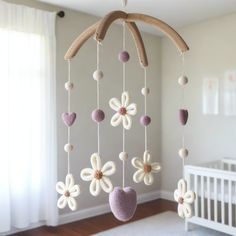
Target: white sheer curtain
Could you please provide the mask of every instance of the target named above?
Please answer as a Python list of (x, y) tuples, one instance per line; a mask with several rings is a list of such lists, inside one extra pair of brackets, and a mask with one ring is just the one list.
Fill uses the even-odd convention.
[(55, 18), (56, 14), (23, 6), (6, 3), (0, 0), (0, 109), (0, 185), (0, 233), (8, 231), (14, 228), (22, 228), (27, 227), (34, 223), (42, 222), (49, 225), (53, 225), (57, 224), (56, 194), (55, 185), (57, 176), (56, 149), (56, 122), (55, 47)]

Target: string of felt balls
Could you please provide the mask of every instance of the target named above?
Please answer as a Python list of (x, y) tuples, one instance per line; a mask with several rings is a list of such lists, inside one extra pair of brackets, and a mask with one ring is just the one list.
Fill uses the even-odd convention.
[(189, 153), (185, 146), (185, 127), (187, 123), (188, 119), (188, 110), (184, 107), (186, 106), (185, 101), (185, 88), (188, 83), (188, 79), (186, 75), (185, 74), (185, 61), (184, 54), (182, 54), (182, 75), (178, 78), (178, 83), (181, 87), (182, 91), (182, 107), (179, 111), (179, 119), (182, 126), (182, 146), (179, 150), (178, 153), (182, 161), (182, 173), (183, 177), (178, 182), (178, 184), (177, 188), (174, 193), (174, 197), (175, 199), (178, 203), (178, 215), (183, 218), (188, 218), (192, 217), (192, 207), (191, 205), (194, 201), (196, 197), (195, 193), (192, 191), (188, 189), (187, 181), (184, 178), (184, 172), (185, 160), (187, 157)]
[(72, 90), (74, 86), (72, 82), (71, 81), (71, 69), (70, 60), (68, 60), (68, 80), (65, 84), (65, 89), (67, 90), (68, 94), (68, 107), (67, 112), (63, 113), (62, 115), (62, 119), (64, 123), (67, 127), (67, 142), (64, 147), (64, 149), (67, 154), (67, 174), (65, 179), (65, 183), (59, 181), (56, 185), (56, 189), (59, 194), (62, 196), (58, 199), (57, 204), (58, 208), (62, 209), (66, 207), (67, 204), (71, 210), (74, 211), (77, 209), (77, 203), (75, 199), (80, 193), (80, 189), (78, 185), (75, 184), (75, 181), (73, 176), (70, 172), (70, 156), (72, 149), (73, 151), (73, 146), (71, 143), (71, 127), (74, 123), (76, 119), (76, 114), (75, 112), (71, 112), (71, 90)]

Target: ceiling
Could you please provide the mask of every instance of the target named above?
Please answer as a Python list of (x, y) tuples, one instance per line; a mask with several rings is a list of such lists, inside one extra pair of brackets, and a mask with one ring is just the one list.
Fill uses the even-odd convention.
[[(201, 21), (234, 12), (236, 12), (236, 0), (128, 0), (128, 4), (126, 8), (122, 8), (122, 0), (39, 0), (39, 1), (61, 6), (98, 16), (103, 16), (107, 13), (113, 10), (122, 9), (128, 12), (137, 12), (151, 15), (162, 20), (163, 20), (175, 28), (179, 28), (185, 26)], [(155, 33), (151, 28), (141, 24), (141, 29), (148, 32)]]

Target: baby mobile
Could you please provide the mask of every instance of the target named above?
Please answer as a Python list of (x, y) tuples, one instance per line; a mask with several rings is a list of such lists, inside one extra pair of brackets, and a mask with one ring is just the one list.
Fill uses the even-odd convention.
[[(129, 221), (133, 216), (137, 206), (137, 195), (134, 189), (125, 185), (125, 168), (128, 157), (126, 150), (126, 132), (132, 128), (132, 117), (137, 114), (137, 105), (133, 103), (129, 93), (126, 88), (126, 65), (130, 58), (130, 56), (126, 49), (126, 28), (132, 34), (138, 53), (140, 64), (144, 72), (144, 86), (141, 90), (144, 100), (144, 115), (141, 116), (140, 122), (144, 129), (144, 147), (143, 158), (134, 157), (131, 161), (133, 167), (137, 169), (133, 175), (133, 181), (136, 183), (144, 182), (145, 185), (151, 185), (154, 181), (153, 173), (158, 173), (161, 169), (159, 162), (152, 162), (152, 157), (151, 153), (148, 149), (148, 127), (151, 123), (151, 119), (148, 115), (147, 104), (148, 97), (150, 90), (147, 86), (147, 72), (148, 62), (145, 47), (139, 30), (135, 22), (140, 21), (152, 25), (160, 30), (168, 37), (169, 37), (183, 55), (189, 49), (186, 43), (178, 33), (166, 23), (156, 18), (146, 15), (138, 13), (126, 13), (122, 11), (113, 11), (107, 15), (98, 22), (86, 29), (72, 44), (64, 57), (68, 62), (68, 80), (65, 84), (65, 88), (68, 94), (68, 111), (62, 114), (62, 119), (67, 128), (67, 142), (64, 147), (67, 157), (67, 174), (65, 179), (65, 183), (59, 181), (56, 185), (56, 190), (61, 195), (57, 203), (58, 208), (63, 209), (67, 204), (72, 211), (77, 210), (77, 204), (75, 198), (79, 196), (80, 192), (80, 187), (76, 184), (73, 176), (70, 170), (70, 157), (74, 147), (71, 143), (71, 128), (75, 122), (76, 118), (76, 113), (71, 111), (71, 92), (74, 86), (71, 80), (71, 70), (70, 63), (72, 58), (76, 56), (79, 50), (88, 39), (94, 36), (97, 43), (97, 65), (93, 75), (94, 80), (96, 84), (97, 106), (91, 115), (92, 119), (97, 124), (97, 150), (90, 156), (91, 168), (84, 168), (80, 175), (82, 180), (90, 182), (89, 190), (91, 194), (96, 197), (103, 191), (109, 194), (109, 201), (111, 210), (116, 218), (121, 221)], [(122, 175), (122, 187), (114, 187), (109, 177), (116, 172), (116, 167), (114, 161), (107, 161), (103, 166), (104, 158), (100, 149), (100, 124), (105, 118), (105, 114), (101, 108), (100, 99), (100, 84), (104, 75), (100, 67), (100, 51), (101, 43), (105, 37), (110, 25), (117, 20), (123, 21), (123, 46), (122, 50), (119, 54), (119, 59), (122, 64), (122, 84), (121, 99), (115, 98), (111, 98), (109, 102), (110, 108), (115, 111), (111, 119), (110, 124), (114, 127), (121, 126), (122, 151), (118, 154), (123, 166)], [(183, 178), (178, 183), (178, 188), (174, 193), (174, 197), (178, 204), (178, 212), (180, 217), (192, 217), (191, 205), (194, 201), (195, 197), (195, 193), (191, 191), (187, 191), (187, 183)], [(180, 116), (180, 120), (183, 126), (183, 136), (182, 147), (178, 152), (183, 161), (184, 167), (184, 159), (188, 156), (188, 151), (185, 147), (184, 138), (184, 127), (187, 122), (188, 116), (188, 112), (184, 107), (184, 88), (188, 81), (187, 77), (184, 74), (184, 56), (183, 59), (183, 74), (179, 79), (179, 83), (183, 88), (183, 108), (179, 110)], [(123, 5), (127, 5), (127, 0), (123, 0)]]

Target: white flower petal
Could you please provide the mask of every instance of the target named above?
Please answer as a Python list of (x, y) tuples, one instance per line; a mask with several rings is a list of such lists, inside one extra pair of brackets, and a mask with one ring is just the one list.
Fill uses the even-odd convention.
[(181, 194), (177, 188), (174, 193), (174, 198), (176, 202), (178, 202), (180, 197), (182, 197)]
[(152, 174), (150, 173), (146, 173), (144, 177), (144, 182), (146, 185), (150, 185), (153, 184), (154, 179)]
[(90, 185), (90, 193), (94, 196), (100, 195), (99, 194), (101, 191), (101, 187), (99, 181), (100, 180), (94, 179), (93, 179)]
[(191, 218), (192, 216), (192, 210), (191, 206), (187, 203), (183, 203), (183, 209), (184, 217), (187, 218)]
[(132, 160), (132, 164), (135, 168), (139, 169), (143, 169), (143, 164), (141, 160), (137, 157), (134, 157)]
[(80, 189), (78, 185), (74, 185), (69, 191), (70, 192), (70, 196), (73, 197), (77, 197), (80, 193)]
[(142, 181), (143, 181), (145, 174), (145, 172), (141, 169), (138, 170), (134, 173), (133, 178), (134, 182), (139, 183)]
[(102, 172), (104, 176), (109, 176), (115, 173), (116, 169), (115, 163), (111, 161), (108, 162), (107, 161), (103, 167), (102, 166), (101, 172)]
[(72, 197), (69, 197), (68, 200), (68, 205), (71, 210), (74, 211), (77, 209), (77, 204), (76, 200)]
[(181, 196), (185, 196), (184, 195), (186, 192), (186, 187), (187, 189), (186, 182), (184, 179), (180, 179), (178, 182), (178, 189), (181, 195)]
[(184, 212), (184, 208), (183, 204), (178, 204), (178, 215), (182, 218), (186, 217), (185, 216)]
[(126, 108), (127, 112), (127, 114), (132, 115), (133, 115), (133, 116), (137, 114), (137, 105), (134, 103), (131, 104)]
[(109, 178), (104, 176), (102, 177), (104, 178), (100, 179), (100, 184), (102, 189), (107, 193), (108, 193), (112, 192), (113, 188), (113, 186)]
[(195, 198), (195, 193), (192, 191), (187, 191), (184, 195), (184, 197), (183, 195), (184, 201), (185, 203), (189, 203), (190, 204), (194, 202)]
[(151, 156), (149, 152), (149, 151), (146, 150), (143, 155), (143, 163), (146, 164), (150, 164), (151, 160)]
[(67, 198), (63, 195), (58, 199), (57, 203), (57, 207), (61, 209), (65, 208), (65, 207), (67, 204)]
[(85, 181), (91, 181), (94, 177), (94, 170), (90, 168), (84, 168), (81, 172), (81, 178)]
[(115, 113), (111, 119), (111, 125), (114, 127), (118, 126), (121, 122), (122, 121), (122, 117), (119, 113)]
[(112, 98), (111, 100), (110, 98), (109, 104), (112, 109), (116, 111), (117, 111), (121, 108), (121, 104), (119, 100), (116, 98)]
[(101, 170), (101, 160), (100, 156), (96, 153), (95, 153), (91, 155), (91, 163), (93, 170)]
[(56, 191), (60, 194), (64, 194), (65, 190), (66, 192), (66, 187), (64, 183), (62, 182), (58, 182), (56, 185)]
[(66, 184), (66, 189), (69, 190), (70, 189), (74, 186), (75, 182), (72, 174), (67, 174), (66, 179), (65, 186)]
[(132, 120), (130, 116), (129, 115), (126, 115), (122, 116), (123, 127), (127, 130), (129, 130), (130, 129), (132, 124)]
[(159, 163), (157, 162), (155, 162), (151, 164), (153, 174), (154, 173), (158, 173), (161, 169), (161, 167)]
[(128, 106), (129, 102), (129, 96), (128, 92), (123, 92), (121, 98), (121, 103), (122, 107), (126, 107), (125, 108)]

